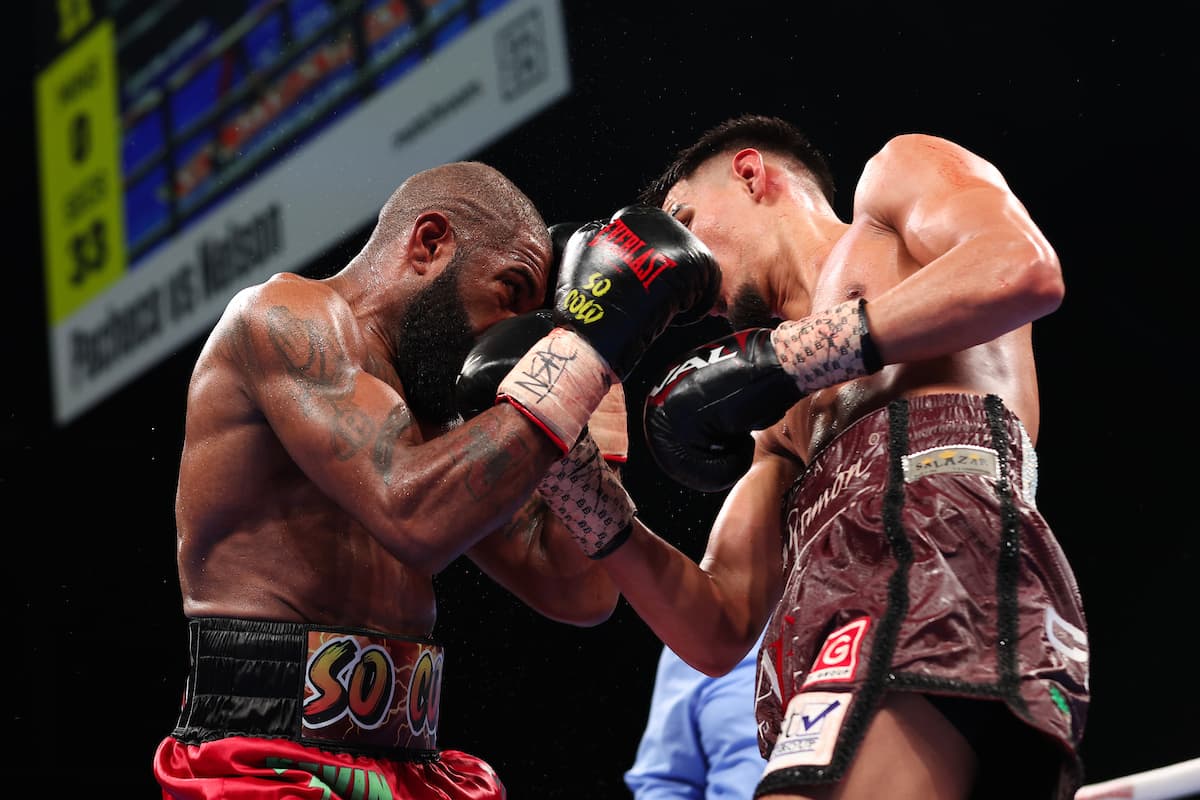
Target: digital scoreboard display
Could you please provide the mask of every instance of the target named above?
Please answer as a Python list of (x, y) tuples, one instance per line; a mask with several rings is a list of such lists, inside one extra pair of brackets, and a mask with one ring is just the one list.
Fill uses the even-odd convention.
[(381, 205), (403, 178), (427, 166), (470, 156), (569, 92), (570, 78), (562, 12), (557, 0), (248, 0), (214, 3), (62, 0), (37, 4), (38, 71), (34, 86), (51, 381), (56, 423), (67, 423), (209, 328), (236, 291), (280, 271), (303, 271), (317, 257), (372, 221)]

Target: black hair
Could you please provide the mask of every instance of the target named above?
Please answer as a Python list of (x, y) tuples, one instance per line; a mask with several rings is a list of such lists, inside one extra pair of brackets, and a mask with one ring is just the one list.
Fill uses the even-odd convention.
[(659, 176), (646, 185), (638, 194), (638, 202), (660, 208), (670, 189), (679, 181), (689, 177), (706, 161), (717, 154), (730, 150), (752, 147), (786, 156), (811, 175), (828, 201), (833, 204), (835, 189), (833, 176), (824, 153), (813, 144), (805, 133), (791, 123), (779, 117), (754, 114), (746, 114), (730, 118), (708, 129), (692, 144), (678, 151), (675, 157)]

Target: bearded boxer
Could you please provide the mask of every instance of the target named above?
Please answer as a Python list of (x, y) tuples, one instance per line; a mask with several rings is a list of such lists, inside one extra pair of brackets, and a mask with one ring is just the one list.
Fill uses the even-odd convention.
[(670, 648), (707, 675), (725, 674), (752, 646), (764, 623), (756, 706), (761, 751), (769, 760), (755, 791), (756, 798), (871, 798), (945, 800), (1012, 797), (1069, 800), (1081, 782), (1078, 754), (1089, 702), (1087, 633), (1077, 582), (1036, 501), (1039, 402), (1030, 326), (1057, 308), (1065, 291), (1056, 252), (995, 166), (956, 143), (923, 133), (894, 137), (869, 160), (857, 183), (849, 222), (833, 211), (833, 176), (821, 152), (797, 128), (780, 119), (752, 115), (726, 120), (683, 150), (640, 198), (668, 210), (712, 250), (724, 275), (717, 313), (729, 318), (735, 333), (683, 355), (646, 399), (644, 425), (651, 454), (666, 473), (695, 490), (728, 492), (698, 565), (635, 519), (628, 537), (601, 561), (628, 602)]
[[(522, 355), (501, 399), (465, 420), (456, 406), (455, 383), (465, 356), (487, 330), (544, 305), (552, 254), (549, 230), (529, 199), (501, 173), (479, 162), (440, 165), (410, 177), (389, 197), (364, 248), (339, 272), (321, 281), (283, 273), (234, 296), (202, 349), (190, 381), (176, 503), (178, 567), (184, 612), (189, 622), (189, 668), (178, 725), (159, 745), (152, 767), (166, 798), (347, 797), (504, 798), (504, 783), (484, 760), (437, 744), (441, 675), (452, 663), (432, 636), (437, 607), (431, 578), (462, 554), (540, 614), (583, 627), (608, 618), (618, 597), (609, 578), (578, 550), (557, 518), (539, 512), (538, 483), (575, 448), (599, 407), (620, 401), (619, 387), (651, 341), (680, 315), (705, 314), (713, 303), (720, 275), (707, 250), (679, 223), (657, 208), (613, 218), (593, 245), (565, 255), (552, 288), (551, 326)], [(651, 278), (635, 269), (639, 252), (671, 264)]]

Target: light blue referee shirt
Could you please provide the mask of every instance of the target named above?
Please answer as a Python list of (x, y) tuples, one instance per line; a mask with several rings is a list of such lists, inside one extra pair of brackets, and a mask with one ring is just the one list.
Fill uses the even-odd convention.
[(754, 704), (756, 668), (760, 640), (734, 669), (725, 675), (714, 679), (692, 668), (665, 646), (661, 652), (646, 726), (633, 764), (623, 777), (635, 800), (750, 800), (766, 765), (759, 752)]

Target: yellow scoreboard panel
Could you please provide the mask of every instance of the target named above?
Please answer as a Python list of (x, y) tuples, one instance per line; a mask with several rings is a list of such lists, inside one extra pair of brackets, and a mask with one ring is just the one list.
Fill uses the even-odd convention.
[[(112, 24), (102, 20), (37, 76), (35, 92), (39, 154), (43, 256), (49, 321), (52, 326), (121, 279), (126, 269), (121, 170), (119, 161), (120, 129), (118, 110), (115, 40)], [(66, 3), (73, 9), (85, 4)]]

